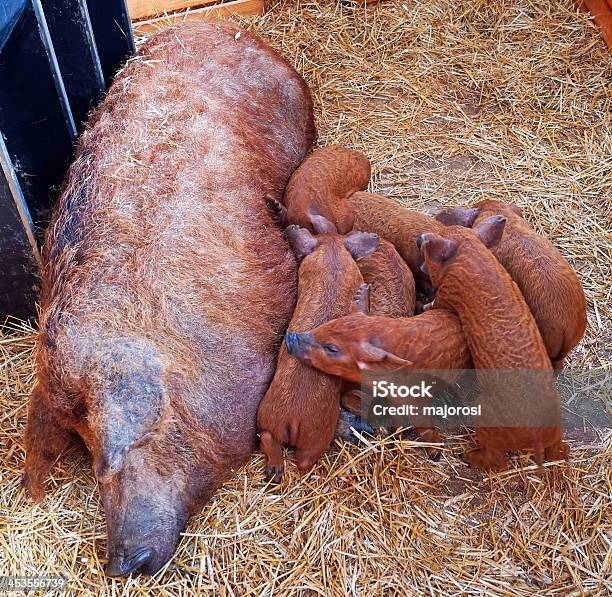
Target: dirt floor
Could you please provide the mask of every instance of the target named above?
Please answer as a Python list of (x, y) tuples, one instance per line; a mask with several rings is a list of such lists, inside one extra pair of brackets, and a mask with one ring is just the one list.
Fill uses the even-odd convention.
[[(451, 436), (439, 463), (430, 462), (411, 440), (396, 438), (367, 442), (361, 447), (337, 443), (307, 476), (299, 477), (292, 463), (280, 489), (265, 489), (261, 476), (262, 458), (257, 454), (189, 525), (173, 560), (155, 578), (108, 579), (104, 577), (105, 522), (89, 461), (81, 446), (75, 446), (57, 462), (44, 502), (32, 507), (19, 484), (24, 455), (22, 437), (27, 398), (33, 383), (34, 330), (16, 321), (0, 330), (0, 575), (62, 574), (69, 577), (69, 594), (114, 595), (280, 594), (359, 595), (608, 595), (612, 593), (612, 435), (606, 428), (571, 434), (572, 458), (569, 466), (550, 465), (544, 478), (536, 476), (528, 456), (517, 459), (506, 473), (483, 475), (469, 470), (458, 457), (470, 438)], [(539, 231), (551, 238), (579, 273), (589, 302), (589, 327), (583, 341), (568, 360), (571, 370), (602, 372), (612, 367), (612, 58), (587, 15), (575, 11), (572, 0), (466, 0), (388, 1), (366, 10), (342, 3), (286, 2), (271, 8), (264, 17), (243, 23), (264, 36), (303, 72), (315, 95), (320, 144), (335, 142), (358, 148), (371, 157), (374, 173), (372, 188), (412, 208), (431, 210), (442, 204), (464, 204), (485, 197), (516, 201)]]

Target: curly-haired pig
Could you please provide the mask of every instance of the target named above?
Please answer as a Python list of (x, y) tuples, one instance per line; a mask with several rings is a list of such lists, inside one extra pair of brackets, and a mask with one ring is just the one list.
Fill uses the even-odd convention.
[(491, 250), (520, 288), (534, 316), (554, 367), (562, 369), (566, 355), (580, 342), (587, 325), (585, 294), (577, 275), (549, 240), (537, 233), (523, 217), (521, 209), (514, 204), (495, 200), (485, 200), (477, 203), (471, 208), (447, 208), (438, 213), (436, 219), (447, 225), (476, 226), (490, 216), (501, 215), (506, 218), (505, 232), (499, 243)]
[[(498, 243), (504, 233), (505, 217), (498, 215), (485, 218), (472, 229), (449, 225), (441, 234), (427, 233), (419, 237), (418, 244), (424, 257), (425, 266), (437, 290), (432, 313), (439, 309), (450, 309), (458, 314), (476, 368), (483, 409), (494, 408), (496, 412), (487, 412), (488, 420), (496, 414), (513, 424), (506, 426), (489, 426), (483, 418), (483, 425), (476, 428), (476, 437), (480, 446), (465, 453), (464, 458), (472, 467), (502, 469), (508, 465), (507, 453), (523, 450), (535, 450), (537, 462), (567, 457), (567, 446), (561, 441), (562, 433), (559, 398), (554, 385), (551, 363), (535, 320), (518, 287), (489, 249)], [(542, 426), (537, 423), (542, 415), (548, 423)]]
[(366, 156), (358, 151), (345, 148), (339, 145), (331, 145), (316, 150), (308, 156), (292, 176), (287, 186), (282, 203), (271, 197), (266, 197), (270, 208), (282, 226), (295, 224), (308, 229), (314, 233), (329, 233), (334, 232), (345, 234), (353, 230), (354, 216), (352, 208), (347, 198), (355, 192), (367, 188), (371, 174), (370, 162)]
[[(308, 365), (326, 373), (360, 385), (363, 372), (405, 369), (426, 370), (472, 369), (472, 360), (459, 318), (452, 311), (434, 310), (412, 317), (394, 318), (369, 314), (369, 294), (367, 285), (362, 285), (357, 293), (349, 315), (327, 322), (309, 331), (286, 332), (285, 341), (289, 354)], [(434, 427), (417, 427), (416, 432), (423, 441), (437, 442), (441, 439)]]
[(415, 284), (413, 275), (405, 262), (391, 243), (381, 238), (379, 246), (371, 255), (358, 260), (357, 264), (365, 282), (370, 287), (369, 296), (371, 314), (392, 317), (409, 317), (414, 315), (415, 305)]
[[(410, 269), (391, 243), (381, 238), (379, 246), (370, 256), (359, 259), (357, 264), (365, 282), (369, 287), (369, 312), (374, 315), (390, 317), (409, 317), (415, 314), (415, 281)], [(342, 405), (354, 414), (360, 414), (362, 397), (358, 385), (351, 382), (346, 382), (343, 388), (342, 399)]]
[(170, 559), (190, 514), (197, 511), (257, 447), (256, 410), (273, 376), (280, 340), (288, 325), (296, 299), (297, 269), (294, 255), (261, 198), (268, 193), (280, 197), (293, 171), (299, 166), (315, 138), (311, 96), (305, 82), (290, 65), (260, 39), (228, 22), (186, 23), (150, 37), (120, 73), (80, 139), (75, 160), (45, 237), (37, 386), (30, 400), (26, 433), (25, 483), (34, 499), (42, 500), (44, 480), (73, 432), (81, 436), (90, 451), (106, 515), (108, 561), (106, 574), (155, 573)]
[[(329, 446), (334, 436), (340, 407), (340, 392), (342, 380), (313, 369), (288, 356), (286, 344), (282, 344), (276, 371), (269, 389), (260, 403), (256, 421), (260, 434), (260, 447), (266, 458), (264, 477), (277, 483), (281, 481), (283, 472), (282, 445), (295, 448), (296, 466), (301, 470), (308, 470)], [(378, 236), (370, 233), (354, 232), (345, 237), (335, 234), (312, 235), (307, 229), (292, 225), (285, 232), (300, 264), (298, 276), (298, 300), (289, 329), (310, 329), (349, 312), (353, 296), (363, 281), (355, 260), (369, 256), (379, 244)]]
[(347, 199), (353, 209), (355, 216), (354, 226), (358, 229), (373, 232), (392, 243), (412, 272), (419, 292), (425, 295), (431, 300), (433, 293), (428, 276), (421, 270), (422, 258), (416, 246), (416, 240), (420, 234), (427, 232), (437, 232), (443, 228), (442, 224), (429, 215), (407, 209), (385, 196), (367, 192), (356, 192)]

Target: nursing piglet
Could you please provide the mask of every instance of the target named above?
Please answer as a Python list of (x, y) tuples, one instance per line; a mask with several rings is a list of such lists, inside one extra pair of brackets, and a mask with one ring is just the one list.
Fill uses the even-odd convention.
[(433, 294), (428, 277), (420, 268), (422, 264), (422, 258), (416, 244), (416, 240), (419, 235), (426, 232), (436, 232), (442, 229), (443, 225), (430, 216), (411, 210), (406, 209), (387, 197), (377, 194), (365, 192), (355, 192), (348, 200), (355, 213), (355, 221), (354, 226), (358, 229), (376, 233), (381, 237), (392, 243), (411, 270), (415, 278), (419, 290), (431, 298)]
[(307, 157), (293, 174), (287, 186), (283, 199), (284, 205), (270, 197), (266, 198), (270, 207), (283, 227), (294, 223), (315, 233), (328, 233), (335, 232), (346, 234), (353, 229), (354, 217), (353, 210), (347, 199), (350, 195), (367, 187), (371, 174), (370, 162), (366, 156), (357, 151), (348, 149), (338, 145), (332, 145), (317, 150)]
[[(501, 415), (509, 426), (481, 426), (476, 428), (476, 437), (480, 446), (465, 453), (464, 458), (472, 467), (502, 469), (508, 465), (507, 452), (534, 449), (538, 463), (567, 456), (567, 446), (561, 441), (562, 433), (559, 398), (554, 386), (551, 363), (536, 323), (518, 287), (487, 247), (494, 247), (501, 239), (506, 221), (502, 215), (483, 219), (472, 231), (455, 225), (445, 228), (442, 234), (426, 233), (417, 240), (425, 261), (425, 268), (437, 290), (432, 313), (439, 309), (451, 309), (459, 316), (476, 369), (488, 371), (477, 374), (483, 410), (491, 408), (490, 416)], [(542, 415), (547, 424), (539, 426)], [(528, 411), (535, 416), (525, 415)]]
[(360, 259), (357, 264), (365, 282), (370, 286), (370, 302), (369, 309), (372, 314), (390, 317), (409, 317), (414, 315), (415, 305), (415, 284), (413, 275), (405, 262), (390, 242), (381, 239), (379, 246), (370, 256)]
[(577, 275), (549, 240), (537, 233), (522, 216), (522, 211), (515, 204), (492, 200), (486, 200), (475, 204), (473, 208), (449, 208), (441, 211), (435, 218), (446, 225), (477, 226), (491, 215), (503, 215), (507, 220), (502, 240), (491, 250), (520, 288), (527, 303), (537, 323), (554, 368), (562, 368), (566, 356), (578, 343), (584, 334), (587, 323), (585, 294)]
[[(381, 239), (379, 246), (371, 255), (358, 260), (357, 264), (365, 282), (371, 288), (369, 293), (370, 299), (369, 310), (372, 314), (390, 317), (409, 317), (415, 314), (415, 284), (413, 275), (405, 262), (390, 242)], [(351, 382), (345, 382), (342, 393), (342, 405), (353, 414), (360, 414), (362, 397), (359, 385)]]
[[(329, 446), (334, 437), (339, 411), (341, 379), (320, 372), (288, 356), (287, 347), (284, 342), (280, 351), (275, 374), (269, 389), (260, 403), (256, 422), (260, 433), (260, 447), (266, 458), (265, 479), (281, 482), (283, 470), (282, 444), (295, 448), (295, 458), (298, 469), (308, 470)], [(329, 320), (347, 314), (352, 298), (363, 281), (355, 261), (372, 253), (378, 245), (380, 239), (374, 234), (355, 232), (345, 237), (335, 234), (313, 235), (306, 229), (293, 225), (286, 229), (285, 234), (299, 261), (298, 301), (288, 329), (311, 329)]]
[[(349, 315), (328, 322), (310, 331), (285, 333), (285, 342), (289, 354), (316, 369), (354, 383), (361, 385), (363, 372), (405, 369), (427, 370), (471, 369), (473, 364), (459, 318), (449, 311), (435, 310), (412, 317), (396, 318), (368, 315), (368, 289), (364, 284), (357, 294)], [(437, 442), (441, 439), (434, 427), (417, 427), (416, 432), (423, 441)]]

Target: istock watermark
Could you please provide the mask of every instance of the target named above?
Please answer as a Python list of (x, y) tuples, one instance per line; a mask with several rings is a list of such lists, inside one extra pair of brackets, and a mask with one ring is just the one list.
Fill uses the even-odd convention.
[(612, 370), (582, 371), (562, 371), (521, 369), (511, 370), (422, 370), (403, 369), (396, 371), (365, 372), (362, 379), (361, 394), (361, 417), (374, 427), (423, 427), (454, 428), (462, 426), (475, 427), (550, 427), (562, 425), (566, 428), (612, 428)]

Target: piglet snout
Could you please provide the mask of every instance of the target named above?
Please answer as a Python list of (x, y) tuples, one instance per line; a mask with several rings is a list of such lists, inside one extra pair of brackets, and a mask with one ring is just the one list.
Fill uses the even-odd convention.
[(304, 357), (313, 343), (312, 336), (310, 333), (287, 332), (285, 335), (285, 343), (289, 354), (297, 358)]

